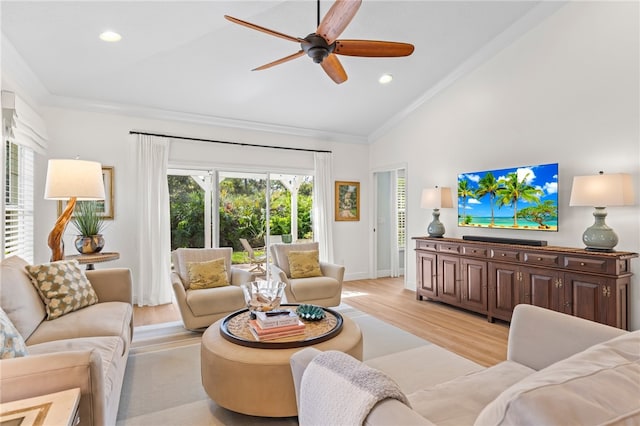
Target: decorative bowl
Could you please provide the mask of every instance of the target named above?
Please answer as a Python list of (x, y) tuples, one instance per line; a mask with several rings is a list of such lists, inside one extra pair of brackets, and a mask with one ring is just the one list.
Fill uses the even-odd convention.
[(286, 283), (278, 281), (267, 281), (261, 280), (259, 281), (253, 281), (241, 285), (246, 304), (250, 312), (253, 313), (260, 311), (265, 312), (278, 309), (280, 306)]
[(301, 304), (296, 310), (297, 315), (301, 318), (305, 320), (312, 321), (317, 321), (323, 319), (326, 315), (324, 310), (318, 306), (307, 304)]

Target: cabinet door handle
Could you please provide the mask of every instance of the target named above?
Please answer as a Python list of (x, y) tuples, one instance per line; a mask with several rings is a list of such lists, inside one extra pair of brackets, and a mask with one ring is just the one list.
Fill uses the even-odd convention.
[(542, 259), (543, 258), (539, 257), (538, 256), (537, 261), (542, 261)]
[(580, 262), (580, 266), (585, 266), (585, 262)]

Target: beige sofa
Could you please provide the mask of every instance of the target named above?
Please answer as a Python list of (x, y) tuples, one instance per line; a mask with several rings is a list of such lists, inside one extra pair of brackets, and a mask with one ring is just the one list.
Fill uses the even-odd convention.
[[(502, 424), (537, 425), (602, 424), (640, 424), (640, 331), (629, 332), (530, 305), (521, 304), (515, 308), (509, 332), (507, 360), (489, 368), (478, 367), (478, 371), (468, 374), (463, 371), (451, 380), (412, 389), (403, 389), (411, 408), (397, 399), (382, 399), (366, 411), (364, 425), (476, 425), (480, 426)], [(305, 418), (313, 418), (313, 407), (305, 414), (300, 406), (312, 373), (304, 380), (305, 370), (320, 352), (312, 348), (307, 348), (293, 355), (291, 363), (299, 406), (300, 424), (305, 426)], [(331, 390), (336, 388), (333, 378), (313, 383), (313, 390), (305, 393), (327, 397), (327, 401), (315, 400), (314, 404), (329, 406), (339, 403), (340, 393)], [(425, 359), (420, 361), (420, 377), (437, 376), (447, 369), (446, 360), (433, 360)]]
[(129, 269), (111, 269), (86, 271), (86, 275), (98, 297), (98, 303), (47, 321), (45, 307), (25, 269), (27, 262), (15, 256), (5, 259), (0, 265), (0, 305), (26, 343), (28, 355), (21, 357), (0, 360), (0, 402), (7, 402), (79, 387), (81, 394), (79, 409), (80, 425), (115, 425), (120, 396), (133, 329), (133, 321), (131, 275)]
[(288, 244), (284, 243), (275, 243), (270, 246), (273, 264), (270, 265), (272, 277), (286, 283), (285, 292), (287, 303), (301, 303), (312, 304), (327, 307), (338, 306), (341, 302), (341, 295), (345, 269), (344, 266), (319, 261), (322, 276), (306, 278), (291, 278), (291, 272), (289, 266), (288, 253), (294, 251), (318, 251), (318, 242)]

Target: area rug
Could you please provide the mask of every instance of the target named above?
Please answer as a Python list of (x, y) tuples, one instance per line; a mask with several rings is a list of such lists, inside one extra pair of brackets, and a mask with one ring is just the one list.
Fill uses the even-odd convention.
[[(170, 323), (157, 326), (137, 328), (135, 333), (124, 381), (117, 422), (117, 426), (143, 426), (152, 425), (181, 426), (230, 425), (297, 425), (297, 417), (277, 419), (247, 416), (221, 408), (209, 399), (202, 387), (200, 375), (200, 334), (183, 330), (181, 323)], [(420, 377), (419, 366), (426, 358), (451, 365), (452, 360), (456, 370), (477, 371), (480, 366), (400, 329), (353, 308), (343, 303), (335, 309), (354, 320), (361, 328), (363, 335), (363, 358), (369, 364), (390, 374), (407, 393), (412, 391), (419, 385), (439, 378)], [(448, 370), (443, 368), (442, 374), (445, 378)]]

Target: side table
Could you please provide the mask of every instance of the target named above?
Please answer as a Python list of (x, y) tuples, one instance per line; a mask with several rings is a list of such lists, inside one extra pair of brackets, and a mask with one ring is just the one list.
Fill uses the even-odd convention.
[(103, 253), (83, 254), (77, 255), (65, 256), (65, 259), (76, 259), (81, 264), (86, 265), (86, 270), (94, 270), (94, 264), (99, 263), (111, 261), (119, 259), (120, 255), (116, 252), (101, 252)]
[(78, 406), (80, 398), (80, 388), (74, 388), (72, 389), (31, 398), (4, 403), (0, 404), (0, 424), (20, 425), (25, 426), (48, 425), (73, 426), (78, 424)]

